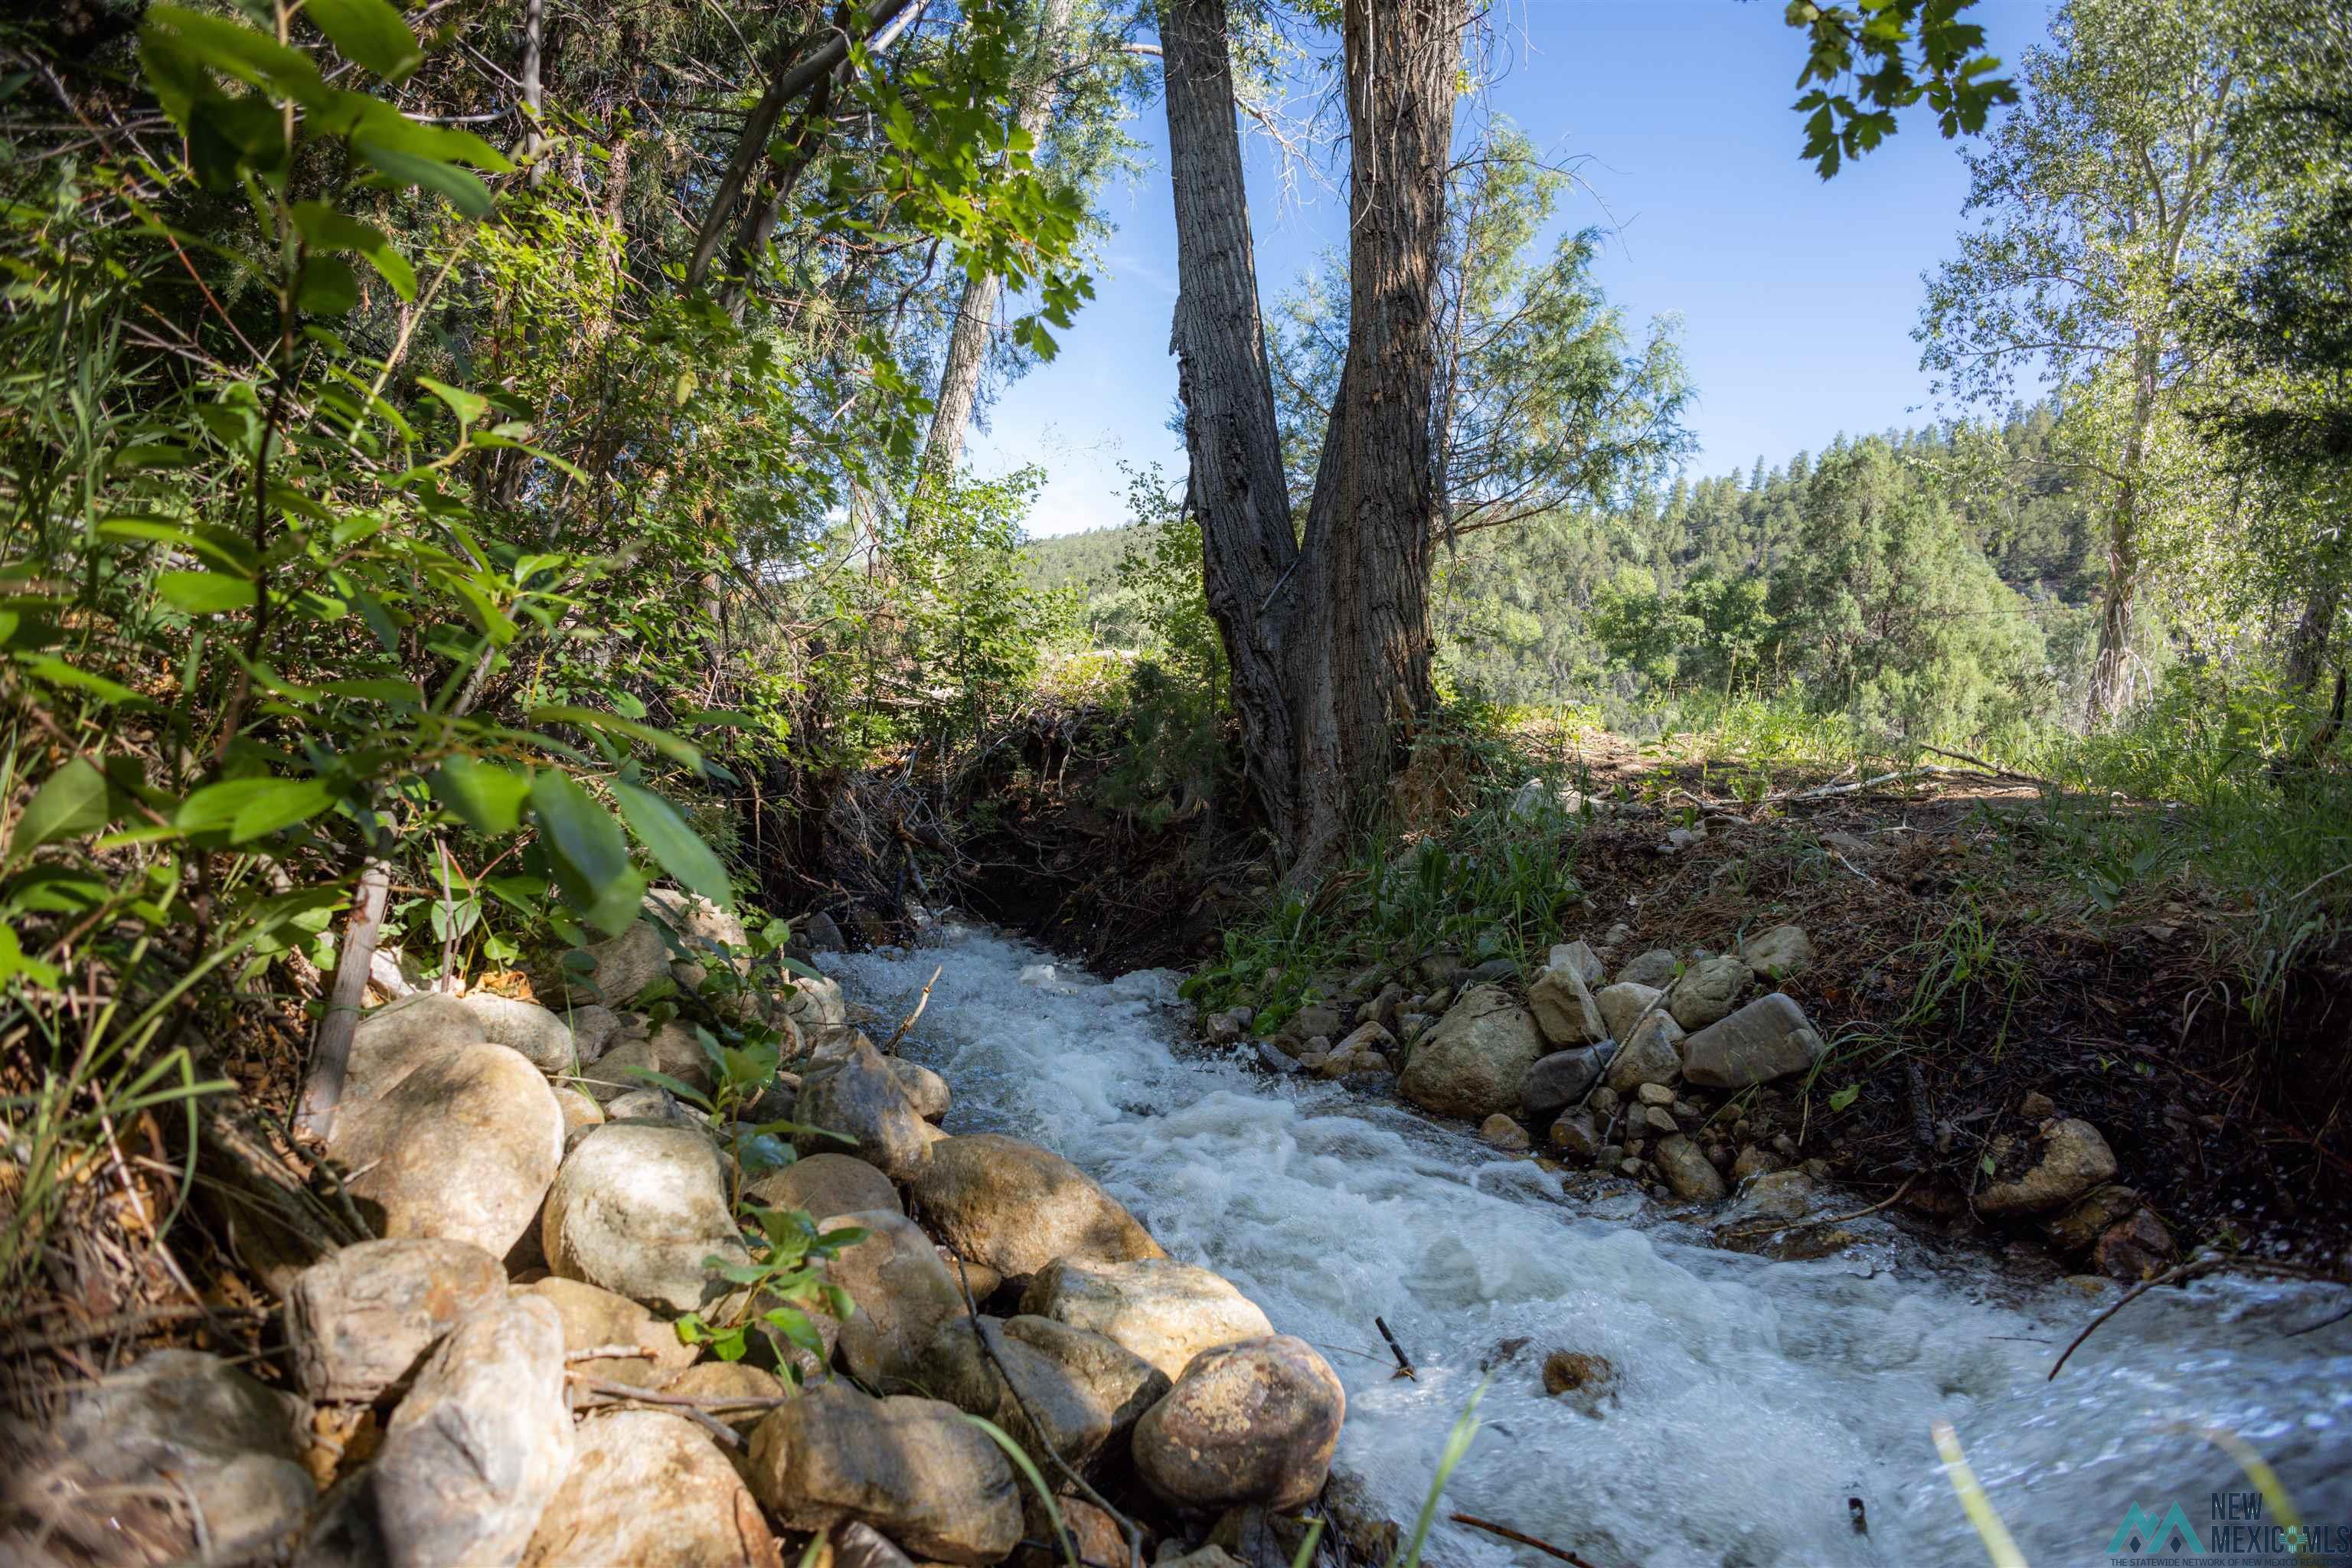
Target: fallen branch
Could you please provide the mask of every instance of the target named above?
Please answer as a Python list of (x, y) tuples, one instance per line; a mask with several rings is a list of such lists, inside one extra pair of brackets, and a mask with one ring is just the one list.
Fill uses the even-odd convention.
[(1977, 757), (1930, 745), (1922, 745), (1922, 751), (1976, 766), (1995, 776), (2030, 784), (2054, 793), (2063, 793), (2062, 787), (2053, 781), (2003, 767)]
[(2181, 1282), (2219, 1269), (2234, 1268), (2248, 1272), (2343, 1285), (2352, 1284), (2342, 1276), (2294, 1264), (2243, 1258), (2206, 1252), (2132, 1288), (2124, 1296), (2096, 1315), (2058, 1356), (2044, 1381), (2053, 1381), (2072, 1355), (2097, 1329), (2133, 1301), (2163, 1285)]
[(1539, 1551), (1578, 1568), (1594, 1568), (1591, 1563), (1572, 1552), (1509, 1527), (1465, 1513), (1456, 1512), (1449, 1516), (1453, 1521), (1487, 1531), (1500, 1537)]
[[(744, 1449), (743, 1440), (730, 1428), (702, 1407), (704, 1402), (688, 1396), (668, 1395), (574, 1372), (566, 1372), (566, 1377), (578, 1382), (614, 1403), (641, 1403), (672, 1409), (702, 1426), (722, 1446), (739, 1452)], [(786, 1403), (778, 1398), (761, 1402), (770, 1405)]]
[(915, 1006), (881, 1047), (881, 1054), (890, 1055), (898, 1042), (905, 1037), (920, 1016), (927, 1006), (932, 989), (943, 970), (942, 965), (935, 967), (933, 974), (926, 983)]
[(156, 1324), (207, 1318), (265, 1318), (268, 1314), (257, 1310), (181, 1303), (116, 1314), (70, 1329), (37, 1335), (17, 1337), (0, 1343), (0, 1357), (13, 1357), (23, 1353), (58, 1349)]

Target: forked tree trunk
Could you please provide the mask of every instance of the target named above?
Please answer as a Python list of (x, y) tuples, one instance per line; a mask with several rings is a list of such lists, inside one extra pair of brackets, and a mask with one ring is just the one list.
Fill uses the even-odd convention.
[(1438, 500), (1430, 436), (1436, 324), (1434, 311), (1464, 0), (1347, 0), (1342, 25), (1350, 134), (1350, 339), (1303, 531), (1293, 528), (1255, 282), (1223, 0), (1162, 0), (1160, 18), (1181, 284), (1172, 328), (1191, 471), (1189, 500), (1202, 526), (1206, 597), (1225, 644), (1251, 785), (1276, 832), (1293, 881), (1313, 878), (1375, 801), (1431, 700), (1428, 571)]
[(2145, 477), (2147, 439), (2155, 416), (2159, 343), (2154, 330), (2141, 329), (2135, 347), (2132, 403), (2115, 496), (2110, 504), (2107, 529), (2108, 575), (2102, 601), (2099, 636), (2086, 697), (2086, 727), (2094, 732), (2130, 706), (2137, 697), (2137, 661), (2131, 646), (2142, 572), (2138, 531)]

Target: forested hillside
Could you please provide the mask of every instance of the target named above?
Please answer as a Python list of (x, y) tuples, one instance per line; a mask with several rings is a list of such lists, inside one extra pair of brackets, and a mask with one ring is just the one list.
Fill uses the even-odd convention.
[[(1465, 697), (1518, 707), (1595, 705), (1622, 718), (1674, 692), (1792, 698), (1888, 734), (1974, 734), (2062, 721), (2080, 710), (2091, 654), (2091, 600), (2098, 575), (2091, 502), (2056, 443), (2057, 412), (2037, 405), (1996, 428), (1960, 424), (1836, 441), (1822, 454), (1796, 453), (1777, 466), (1643, 489), (1608, 511), (1553, 511), (1461, 533), (1439, 551), (1432, 604), (1439, 670)], [(1168, 524), (1150, 523), (1032, 542), (1023, 549), (1026, 577), (1040, 592), (1075, 591), (1093, 646), (1130, 648), (1151, 637), (1148, 609), (1118, 568)], [(2173, 658), (2159, 622), (2142, 633), (2159, 668)]]

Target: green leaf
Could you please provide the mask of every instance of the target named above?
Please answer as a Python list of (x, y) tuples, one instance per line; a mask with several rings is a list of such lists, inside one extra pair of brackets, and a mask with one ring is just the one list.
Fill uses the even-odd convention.
[(105, 677), (79, 669), (51, 655), (24, 656), (18, 656), (27, 671), (39, 679), (59, 687), (87, 690), (107, 701), (126, 704), (137, 700), (138, 694), (131, 689)]
[(385, 0), (306, 0), (305, 12), (334, 43), (340, 53), (393, 84), (402, 81), (421, 64), (425, 54), (414, 33), (399, 15)]
[(109, 821), (107, 781), (100, 770), (87, 760), (77, 757), (51, 774), (31, 799), (15, 826), (9, 847), (12, 856), (59, 839), (83, 837), (101, 831)]
[(24, 953), (17, 933), (10, 927), (0, 923), (0, 982), (6, 982), (21, 973), (36, 985), (53, 988), (59, 983), (59, 973), (54, 966), (31, 958)]
[(489, 406), (488, 400), (480, 395), (447, 384), (430, 377), (418, 376), (417, 383), (449, 407), (458, 419), (461, 427), (470, 426)]
[(688, 889), (724, 908), (732, 905), (731, 885), (726, 869), (716, 855), (666, 799), (637, 785), (617, 779), (612, 787), (627, 825), (667, 872)]
[(227, 827), (231, 843), (241, 843), (308, 819), (332, 803), (333, 792), (323, 780), (254, 777), (227, 780), (203, 788), (187, 796), (174, 815), (174, 825), (184, 833), (202, 833)]
[(677, 1079), (651, 1068), (627, 1064), (621, 1068), (625, 1074), (658, 1086), (678, 1098), (707, 1110), (712, 1108), (707, 1096)]
[(171, 571), (157, 574), (156, 590), (165, 602), (189, 614), (209, 614), (254, 607), (258, 599), (255, 583), (225, 574), (209, 572)]
[(414, 268), (380, 228), (342, 213), (328, 204), (315, 201), (293, 203), (292, 213), (299, 231), (312, 252), (355, 252), (363, 255), (404, 301), (413, 301), (417, 289)]
[(334, 255), (311, 255), (303, 263), (297, 296), (298, 308), (307, 312), (326, 315), (341, 315), (352, 310), (360, 300), (360, 288), (357, 277), (349, 264)]
[(427, 781), (434, 797), (477, 831), (495, 837), (513, 832), (518, 825), (522, 805), (533, 784), (530, 773), (470, 758), (456, 757), (444, 762)]
[(481, 180), (467, 171), (433, 158), (387, 147), (369, 139), (357, 139), (352, 144), (355, 151), (395, 186), (415, 185), (438, 193), (467, 216), (478, 218), (487, 216), (495, 204), (492, 195)]
[(1860, 1084), (1849, 1084), (1829, 1095), (1828, 1107), (1834, 1111), (1842, 1111), (1853, 1104), (1859, 1095)]
[(592, 910), (606, 889), (621, 881), (629, 872), (626, 841), (614, 819), (563, 772), (551, 768), (535, 771), (528, 790), (533, 813), (553, 859), (558, 879), (569, 898), (576, 904)]

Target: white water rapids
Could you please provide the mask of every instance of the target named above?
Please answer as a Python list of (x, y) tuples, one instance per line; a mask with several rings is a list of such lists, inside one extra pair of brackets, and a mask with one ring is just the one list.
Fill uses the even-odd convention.
[[(1452, 1426), (1499, 1341), (1528, 1338), (1528, 1352), (1498, 1371), (1479, 1411), (1486, 1426), (1448, 1489), (1445, 1508), (1510, 1524), (1610, 1568), (1981, 1564), (1986, 1558), (1938, 1464), (1929, 1429), (1948, 1419), (2015, 1539), (2034, 1564), (2108, 1563), (2108, 1542), (2131, 1505), (2159, 1518), (2173, 1501), (2202, 1530), (2212, 1494), (2252, 1489), (2228, 1454), (2189, 1428), (2226, 1428), (2272, 1463), (2310, 1524), (2352, 1524), (2352, 1323), (2289, 1335), (2342, 1309), (2317, 1289), (2217, 1280), (2153, 1292), (2122, 1310), (2046, 1383), (2050, 1363), (2106, 1300), (2011, 1285), (1983, 1259), (1930, 1252), (1865, 1222), (1869, 1243), (1822, 1261), (1786, 1264), (1708, 1248), (1630, 1196), (1599, 1205), (1566, 1199), (1556, 1176), (1391, 1103), (1176, 1048), (1179, 1016), (1150, 1002), (1150, 975), (1106, 985), (1020, 942), (950, 926), (941, 945), (828, 959), (852, 995), (894, 1019), (908, 1010), (936, 964), (945, 966), (905, 1053), (945, 1073), (956, 1094), (949, 1131), (1009, 1132), (1051, 1147), (1103, 1182), (1174, 1256), (1225, 1274), (1285, 1331), (1321, 1346), (1349, 1388), (1341, 1457), (1409, 1528)], [(1622, 1395), (1598, 1420), (1541, 1392), (1539, 1364), (1554, 1348), (1599, 1352), (1621, 1369)], [(1442, 1521), (1431, 1554), (1440, 1563), (1546, 1563), (1540, 1555)], [(1421, 1369), (1418, 1382), (1394, 1380), (1373, 1317), (1383, 1316)], [(1869, 1533), (1853, 1529), (1848, 1498), (1864, 1500)]]

